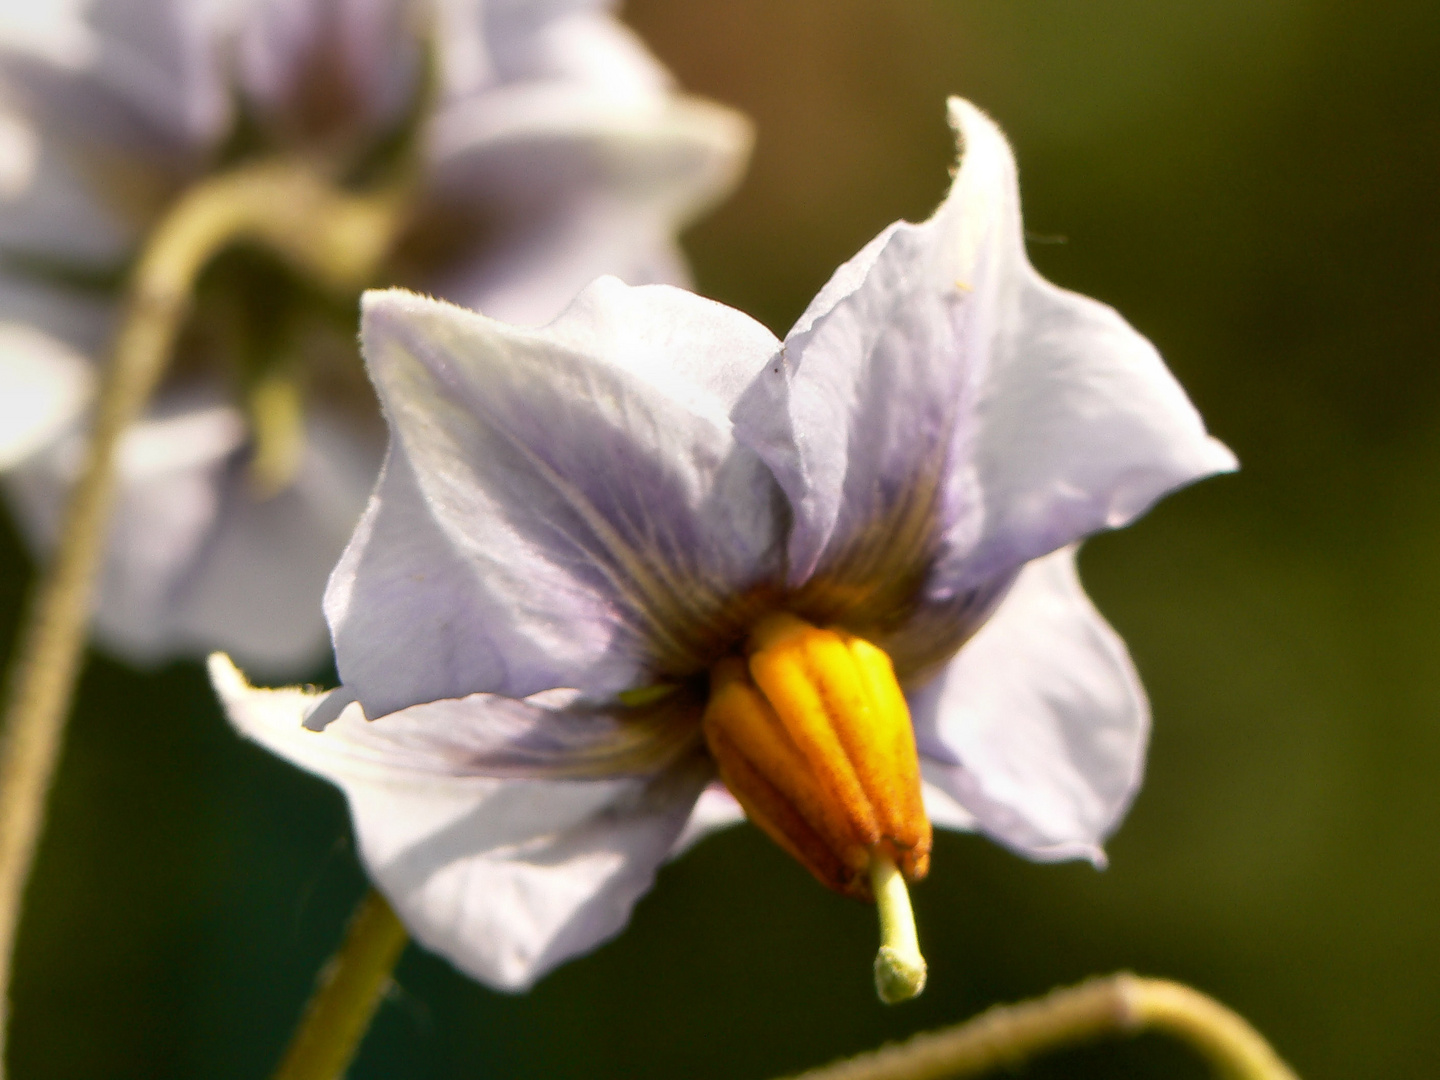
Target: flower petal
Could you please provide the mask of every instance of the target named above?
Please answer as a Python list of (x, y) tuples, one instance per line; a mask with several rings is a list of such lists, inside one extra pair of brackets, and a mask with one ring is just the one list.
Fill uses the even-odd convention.
[[(566, 959), (589, 950), (623, 928), (635, 900), (647, 890), (713, 770), (705, 758), (690, 755), (651, 778), (584, 781), (506, 780), (455, 774), (452, 758), (422, 737), (376, 752), (383, 726), (392, 720), (433, 731), (442, 716), (366, 721), (352, 704), (322, 734), (305, 730), (301, 722), (325, 695), (295, 689), (271, 691), (251, 689), (226, 657), (211, 657), (210, 674), (231, 718), (242, 733), (301, 766), (337, 783), (347, 794), (365, 867), (417, 940), (481, 981), (500, 989), (521, 990)], [(436, 703), (449, 713), (464, 708), (463, 702)]]
[(893, 224), (833, 276), (788, 336), (782, 370), (760, 378), (736, 411), (736, 432), (769, 462), (795, 511), (789, 570), (792, 583), (852, 599), (869, 582), (890, 585), (864, 601), (876, 621), (911, 595), (919, 604), (890, 618), (895, 626), (909, 625), (915, 642), (886, 641), (901, 668), (922, 672), (949, 653), (982, 621), (991, 605), (1023, 563), (1096, 531), (1125, 524), (1170, 489), (1235, 465), (1233, 455), (1206, 434), (1200, 419), (1150, 344), (1108, 307), (1048, 285), (1030, 266), (1024, 250), (1014, 160), (1000, 131), (973, 106), (954, 98), (950, 113), (965, 150), (952, 190), (934, 216), (923, 225)]
[[(278, 679), (309, 671), (330, 652), (322, 605), (324, 585), (366, 504), (382, 454), (376, 440), (316, 408), (306, 419), (305, 452), (294, 480), (281, 493), (265, 499), (254, 496), (247, 458), (241, 455), (218, 481), (220, 503), (205, 544), (189, 564), (182, 580), (158, 614), (165, 631), (167, 653), (196, 655), (219, 647), (232, 653), (250, 669)], [(126, 630), (125, 623), (102, 618), (102, 625), (113, 625), (112, 635)]]
[(366, 294), (362, 344), (393, 431), (390, 452), (376, 495), (331, 581), (325, 600), (341, 674), (373, 716), (425, 701), (483, 691), (518, 697), (561, 685), (601, 698), (636, 684), (656, 670), (674, 677), (699, 664), (698, 627), (713, 626), (748, 588), (775, 576), (779, 555), (778, 493), (764, 464), (733, 440), (727, 416), (731, 403), (777, 345), (767, 330), (733, 310), (664, 286), (633, 288), (602, 278), (543, 330), (523, 330), (398, 290)]
[(561, 81), (583, 85), (592, 95), (599, 94), (614, 99), (652, 96), (666, 92), (671, 81), (667, 72), (650, 54), (636, 34), (613, 17), (614, 4), (604, 0), (566, 0), (537, 3), (526, 0), (486, 4), (484, 34), (495, 74), (503, 81)]
[(129, 151), (153, 156), (152, 164), (184, 169), (198, 164), (201, 151), (223, 136), (230, 118), (230, 102), (221, 53), (228, 14), (225, 0), (97, 0), (85, 7), (80, 20), (78, 5), (67, 5), (67, 14), (39, 35), (5, 35), (0, 41), (0, 78), (48, 132), (59, 132), (95, 166), (116, 170), (109, 178), (119, 186), (140, 179), (122, 158)]
[(1124, 644), (1088, 601), (1075, 570), (1075, 548), (1068, 547), (1030, 563), (990, 619), (934, 682), (910, 698), (926, 779), (945, 791), (974, 816), (981, 830), (1033, 859), (1054, 860), (1084, 857), (1103, 864), (1102, 840), (1118, 825), (1140, 783), (1149, 728), (1149, 706)]
[[(171, 402), (160, 404), (157, 412), (125, 433), (117, 452), (117, 500), (110, 527), (96, 614), (97, 630), (106, 646), (135, 661), (154, 662), (170, 648), (171, 602), (212, 531), (219, 510), (222, 482), (245, 438), (244, 421), (235, 410), (210, 402)], [(34, 547), (49, 551), (57, 543), (67, 497), (83, 463), (84, 432), (77, 426), (67, 436), (13, 470), (7, 484)]]
[(672, 860), (685, 853), (702, 840), (716, 832), (746, 820), (746, 814), (738, 802), (722, 782), (716, 780), (706, 787), (698, 799), (681, 833), (676, 839), (669, 856)]
[(1167, 492), (1203, 477), (1237, 468), (1233, 454), (1204, 430), (1203, 422), (1151, 344), (1110, 307), (1049, 284), (1034, 271), (1025, 255), (1014, 161), (1002, 135), (990, 120), (965, 101), (951, 99), (951, 118), (966, 148), (962, 173), (937, 218), (953, 242), (966, 246), (979, 226), (971, 220), (973, 204), (995, 203), (1001, 223), (992, 242), (998, 276), (1005, 282), (986, 321), (993, 326), (985, 383), (977, 407), (985, 419), (977, 434), (973, 460), (985, 504), (983, 535), (957, 576), (966, 584), (1010, 571), (1024, 562), (1098, 530), (1125, 526)]
[(751, 145), (750, 126), (738, 113), (696, 99), (669, 97), (614, 101), (571, 85), (525, 85), (494, 92), (444, 113), (431, 127), (431, 149), (435, 170), (417, 235), (432, 218), (438, 235), (453, 237), (457, 223), (470, 223), (480, 242), (466, 246), (458, 259), (417, 252), (412, 272), (417, 283), (451, 300), (507, 322), (533, 326), (550, 320), (594, 278), (610, 273), (631, 284), (685, 283), (688, 276), (674, 243), (675, 234), (731, 190), (742, 173)]
[[(380, 452), (320, 413), (307, 419), (306, 452), (294, 482), (281, 494), (260, 501), (252, 493), (247, 466), (248, 430), (239, 412), (210, 398), (171, 397), (125, 435), (118, 459), (118, 490), (95, 615), (96, 636), (107, 649), (134, 663), (153, 664), (175, 656), (224, 648), (242, 657), (249, 665), (279, 677), (307, 671), (325, 655), (327, 639), (321, 604), (325, 580), (364, 507)], [(34, 546), (47, 551), (56, 543), (65, 500), (81, 463), (82, 436), (79, 429), (13, 469), (6, 484)]]
[(259, 0), (250, 4), (237, 38), (239, 84), (266, 120), (298, 140), (364, 132), (373, 136), (400, 118), (417, 88), (421, 56), (418, 20), (413, 5), (395, 0)]
[(77, 419), (88, 404), (94, 388), (94, 377), (89, 362), (59, 341), (23, 323), (5, 322), (0, 323), (0, 470), (9, 468), (61, 436)]

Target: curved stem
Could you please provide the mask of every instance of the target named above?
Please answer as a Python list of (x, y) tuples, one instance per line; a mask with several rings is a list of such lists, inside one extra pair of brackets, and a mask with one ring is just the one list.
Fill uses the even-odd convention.
[(0, 1075), (3, 1069), (11, 960), (24, 891), (43, 822), (45, 805), (83, 652), (89, 613), (115, 490), (114, 454), (124, 432), (139, 417), (161, 377), (186, 314), (196, 278), (215, 255), (237, 240), (252, 240), (275, 250), (328, 287), (355, 292), (367, 282), (391, 240), (398, 213), (399, 198), (350, 196), (339, 193), (301, 164), (267, 162), (208, 177), (181, 195), (150, 236), (133, 271), (111, 357), (100, 388), (82, 472), (68, 497), (60, 540), (29, 607), (10, 670), (0, 754)]
[(999, 1068), (1010, 1068), (1041, 1053), (1105, 1037), (1133, 1035), (1146, 1030), (1161, 1031), (1183, 1040), (1202, 1054), (1227, 1080), (1298, 1080), (1294, 1073), (1245, 1019), (1209, 997), (1183, 984), (1121, 973), (1050, 992), (1044, 997), (1014, 1005), (998, 1006), (954, 1027), (917, 1035), (906, 1041), (799, 1074), (790, 1080), (932, 1080), (977, 1076)]
[(352, 918), (344, 943), (318, 976), (318, 984), (298, 1028), (274, 1076), (274, 1080), (337, 1080), (344, 1074), (368, 1028), (407, 940), (407, 933), (385, 899), (372, 889), (362, 900)]

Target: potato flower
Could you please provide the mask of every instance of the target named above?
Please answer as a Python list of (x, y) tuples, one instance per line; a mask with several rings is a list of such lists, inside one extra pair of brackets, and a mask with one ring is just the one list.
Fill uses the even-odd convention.
[[(215, 172), (260, 160), (302, 161), (349, 191), (409, 180), (404, 226), (377, 283), (408, 284), (519, 323), (545, 322), (602, 272), (637, 283), (686, 281), (674, 233), (733, 185), (748, 150), (748, 127), (736, 114), (674, 93), (666, 74), (600, 1), (574, 0), (49, 0), (0, 10), (0, 398), (0, 464), (21, 523), (38, 549), (53, 545), (65, 496), (78, 467), (95, 361), (103, 360), (127, 261), (180, 191)], [(147, 417), (119, 452), (120, 491), (95, 620), (100, 641), (126, 658), (146, 662), (221, 647), (270, 672), (304, 671), (323, 655), (326, 635), (320, 605), (325, 579), (363, 508), (383, 455), (384, 430), (354, 346), (354, 298), (328, 296), (262, 252), (241, 248), (221, 256), (203, 278), (171, 374)]]
[[(1032, 859), (1102, 858), (1100, 844), (1123, 814), (1141, 777), (1149, 709), (1124, 645), (1089, 603), (1075, 573), (1075, 544), (1090, 533), (1127, 524), (1168, 490), (1234, 467), (1149, 344), (1108, 307), (1045, 283), (1025, 258), (1013, 157), (996, 126), (958, 98), (949, 107), (964, 153), (949, 196), (925, 224), (894, 223), (835, 274), (783, 341), (740, 312), (673, 288), (597, 280), (547, 327), (528, 330), (399, 290), (366, 295), (362, 347), (392, 432), (387, 459), (366, 513), (330, 581), (325, 602), (343, 686), (333, 692), (253, 689), (225, 656), (212, 657), (212, 678), (239, 731), (345, 790), (366, 869), (419, 941), (487, 984), (514, 990), (617, 932), (667, 856), (727, 815), (716, 777), (751, 819), (829, 888), (882, 904), (882, 920), (906, 922), (904, 883), (925, 876), (934, 824), (979, 830)], [(924, 980), (913, 937), (888, 931), (876, 975), (883, 998), (902, 998)]]

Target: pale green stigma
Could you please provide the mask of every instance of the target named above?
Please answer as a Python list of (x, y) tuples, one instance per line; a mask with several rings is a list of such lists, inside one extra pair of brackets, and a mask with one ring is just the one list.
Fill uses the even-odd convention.
[(875, 983), (878, 996), (885, 1004), (895, 1004), (919, 995), (926, 985), (927, 965), (919, 950), (914, 917), (904, 877), (889, 856), (880, 851), (875, 851), (868, 871), (880, 918), (881, 944), (874, 962)]

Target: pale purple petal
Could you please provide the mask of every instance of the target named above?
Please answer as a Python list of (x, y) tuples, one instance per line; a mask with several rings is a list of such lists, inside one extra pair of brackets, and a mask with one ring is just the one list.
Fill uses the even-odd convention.
[(837, 272), (787, 337), (785, 363), (759, 380), (736, 412), (737, 433), (772, 466), (795, 511), (789, 570), (792, 583), (851, 594), (859, 582), (897, 581), (905, 568), (924, 570), (924, 580), (908, 583), (915, 604), (899, 620), (910, 640), (880, 635), (901, 666), (923, 671), (966, 638), (1024, 562), (1096, 531), (1125, 524), (1170, 489), (1234, 466), (1233, 455), (1206, 434), (1199, 417), (1152, 347), (1109, 308), (1049, 285), (1030, 267), (1024, 250), (1014, 161), (1000, 131), (975, 108), (955, 98), (950, 110), (965, 150), (952, 190), (933, 218), (922, 225), (894, 224)]
[[(477, 979), (502, 990), (522, 990), (566, 959), (589, 950), (622, 929), (634, 903), (648, 888), (714, 770), (704, 758), (688, 757), (653, 778), (578, 781), (505, 780), (453, 774), (408, 757), (384, 758), (354, 750), (372, 738), (371, 731), (391, 718), (367, 723), (352, 704), (320, 734), (301, 726), (323, 695), (297, 690), (252, 690), (224, 656), (211, 660), (211, 676), (233, 722), (242, 733), (297, 764), (338, 784), (347, 794), (362, 857), (372, 877), (416, 939)], [(426, 744), (415, 740), (423, 759)]]
[[(953, 797), (941, 783), (932, 783), (927, 779), (922, 782), (922, 795), (926, 813), (932, 825), (956, 831), (974, 832), (978, 825), (975, 816)], [(922, 776), (945, 768), (928, 759), (922, 759)]]
[(433, 0), (433, 12), (439, 28), (437, 39), (442, 103), (482, 94), (496, 86), (521, 82), (560, 82), (582, 85), (592, 93), (618, 99), (657, 95), (669, 89), (670, 77), (632, 32), (613, 17), (616, 4), (607, 0)]
[[(186, 402), (169, 407), (162, 403), (156, 413), (127, 432), (117, 451), (118, 495), (111, 522), (97, 608), (97, 631), (106, 645), (130, 659), (155, 661), (169, 646), (170, 613), (167, 605), (211, 532), (220, 506), (221, 483), (245, 437), (244, 421), (236, 411), (223, 405)], [(84, 426), (77, 426), (73, 433), (12, 471), (7, 485), (34, 547), (49, 550), (57, 542), (67, 495), (82, 465)]]
[(796, 519), (789, 546), (791, 583), (797, 586), (835, 562), (857, 538), (886, 527), (923, 488), (921, 496), (946, 522), (972, 519), (976, 512), (973, 488), (961, 482), (953, 494), (944, 490), (957, 440), (964, 440), (978, 376), (974, 301), (958, 290), (933, 287), (940, 276), (933, 224), (891, 226), (838, 272), (786, 338), (783, 364), (761, 376), (736, 413), (737, 432), (766, 458), (790, 499)]
[[(21, 110), (8, 103), (0, 106), (0, 250), (7, 255), (5, 271), (0, 276), (0, 291), (7, 294), (17, 289), (32, 293), (42, 291), (36, 284), (15, 273), (16, 256), (31, 253), (102, 264), (120, 260), (129, 241), (128, 230), (116, 220), (111, 208), (104, 207), (101, 195), (77, 173), (74, 153), (51, 133), (38, 125)], [(0, 80), (4, 77), (4, 36), (0, 34)], [(6, 303), (7, 315), (14, 316), (13, 305)]]
[(1029, 857), (1045, 860), (1085, 857), (1102, 864), (1101, 842), (1119, 823), (1140, 783), (1149, 728), (1149, 706), (1124, 644), (1093, 607), (1079, 583), (1072, 546), (1028, 564), (994, 615), (934, 682), (910, 698), (926, 780), (941, 788), (976, 819), (979, 829)]
[[(324, 582), (365, 505), (380, 450), (318, 414), (308, 418), (306, 453), (293, 484), (280, 494), (261, 501), (252, 494), (247, 469), (248, 427), (238, 411), (217, 401), (163, 399), (156, 411), (124, 436), (117, 461), (118, 489), (94, 618), (97, 639), (109, 650), (135, 663), (153, 664), (176, 654), (225, 649), (275, 677), (305, 672), (324, 657), (328, 640), (321, 606)], [(6, 487), (33, 545), (42, 551), (54, 548), (67, 494), (81, 464), (82, 431), (78, 429), (11, 470)]]
[(424, 16), (417, 5), (399, 0), (260, 0), (246, 16), (237, 45), (240, 86), (265, 120), (298, 137), (328, 135), (337, 130), (380, 131), (400, 120), (418, 89)]
[(498, 989), (522, 991), (566, 960), (587, 952), (622, 931), (636, 901), (653, 886), (656, 872), (684, 824), (696, 795), (712, 775), (708, 762), (691, 758), (688, 768), (675, 768), (649, 781), (487, 781), (493, 788), (457, 796), (429, 787), (412, 790), (400, 798), (393, 789), (351, 785), (347, 791), (363, 858), (375, 880), (420, 943), (452, 961), (459, 969)]
[(514, 86), (449, 110), (430, 127), (433, 172), (427, 191), (428, 212), (442, 228), (472, 227), (477, 241), (451, 261), (427, 265), (418, 283), (452, 300), (513, 324), (538, 325), (552, 318), (590, 281), (607, 273), (633, 284), (684, 283), (687, 276), (673, 240), (678, 231), (734, 188), (743, 169), (752, 139), (748, 123), (733, 111), (693, 99), (670, 97), (613, 102), (573, 85)]
[(490, 0), (484, 6), (484, 37), (494, 78), (498, 81), (546, 81), (584, 84), (591, 92), (615, 98), (661, 95), (669, 88), (670, 77), (633, 33), (610, 14), (617, 5), (607, 0)]
[(237, 457), (221, 479), (219, 506), (204, 547), (198, 550), (162, 613), (170, 653), (202, 654), (218, 647), (233, 654), (250, 669), (274, 678), (303, 674), (329, 654), (329, 641), (322, 608), (324, 584), (365, 507), (382, 454), (375, 438), (327, 414), (323, 408), (312, 408), (307, 416), (305, 453), (293, 482), (277, 495), (261, 499), (253, 495), (245, 454)]
[(221, 136), (231, 115), (222, 48), (232, 0), (98, 0), (89, 8), (89, 21), (96, 34), (97, 53), (94, 68), (102, 81), (179, 140), (204, 145)]
[(96, 382), (90, 363), (65, 344), (31, 326), (14, 322), (0, 322), (0, 470), (8, 469), (64, 435), (88, 405)]
[(224, 31), (229, 19), (227, 0), (97, 0), (40, 38), (18, 34), (0, 39), (0, 82), (48, 134), (63, 140), (74, 154), (83, 155), (101, 184), (122, 158), (137, 154), (145, 163), (141, 170), (126, 161), (123, 177), (107, 177), (125, 189), (122, 197), (131, 204), (151, 200), (200, 164), (203, 153), (224, 134), (231, 115), (222, 54)]
[(733, 826), (746, 820), (745, 812), (738, 802), (721, 781), (716, 780), (706, 787), (696, 802), (683, 830), (675, 841), (669, 857), (677, 858), (714, 833)]
[[(680, 700), (677, 708), (621, 709), (589, 702), (572, 690), (552, 690), (521, 699), (483, 693), (428, 702), (367, 721), (349, 686), (320, 696), (304, 690), (303, 732), (288, 729), (277, 751), (301, 766), (336, 780), (392, 781), (404, 775), (416, 786), (441, 778), (460, 780), (470, 778), (585, 781), (626, 777), (652, 777), (695, 753), (699, 745), (698, 702)], [(232, 682), (240, 677), (228, 656), (213, 654), (210, 668)], [(291, 693), (287, 691), (252, 691), (256, 695)]]
[(600, 698), (641, 682), (657, 663), (673, 676), (675, 663), (709, 663), (689, 635), (710, 625), (740, 593), (777, 572), (780, 542), (775, 487), (761, 461), (734, 441), (727, 416), (735, 397), (777, 346), (769, 331), (733, 310), (664, 286), (633, 288), (602, 278), (543, 330), (523, 330), (398, 290), (366, 294), (362, 346), (393, 431), (390, 455), (376, 497), (332, 579), (325, 601), (341, 674), (373, 716), (425, 701), (483, 691), (519, 696), (564, 684)]

